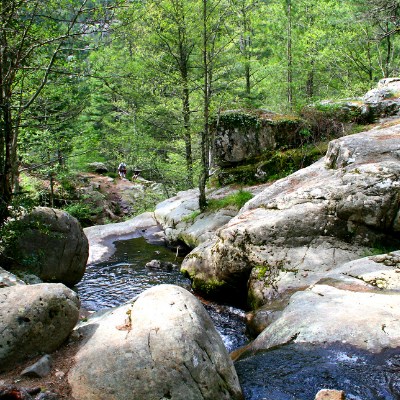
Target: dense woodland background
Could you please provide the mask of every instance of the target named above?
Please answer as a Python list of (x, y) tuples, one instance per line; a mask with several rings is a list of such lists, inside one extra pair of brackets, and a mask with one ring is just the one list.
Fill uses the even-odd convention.
[(115, 177), (118, 163), (125, 160), (129, 171), (140, 169), (144, 178), (163, 183), (165, 197), (179, 190), (205, 185), (208, 177), (208, 152), (210, 144), (210, 125), (223, 110), (260, 108), (290, 114), (300, 113), (305, 106), (323, 99), (343, 99), (361, 96), (381, 78), (399, 75), (400, 47), (400, 0), (390, 0), (159, 0), (155, 1), (127, 0), (3, 0), (0, 5), (0, 130), (0, 226), (10, 213), (10, 205), (48, 204), (55, 202), (37, 182), (44, 179), (57, 186), (60, 193), (56, 206), (77, 212), (80, 206), (72, 194), (77, 171), (84, 171), (90, 162), (106, 162)]

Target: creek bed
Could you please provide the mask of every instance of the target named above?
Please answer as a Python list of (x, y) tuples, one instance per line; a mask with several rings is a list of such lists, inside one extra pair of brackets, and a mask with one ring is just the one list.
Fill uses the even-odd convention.
[[(175, 284), (183, 287), (190, 291), (190, 280), (182, 275), (179, 270), (180, 265), (183, 259), (165, 247), (160, 245), (149, 244), (143, 237), (134, 239), (116, 242), (116, 251), (107, 261), (87, 266), (86, 272), (82, 280), (77, 286), (83, 307), (88, 310), (97, 311), (118, 306), (133, 298), (152, 286), (163, 284)], [(248, 339), (245, 334), (244, 312), (240, 309), (211, 302), (204, 302), (203, 304), (210, 315), (228, 350), (232, 351), (247, 343)], [(171, 270), (158, 269), (150, 270), (144, 265), (154, 259), (172, 263), (177, 266)]]
[[(345, 390), (347, 400), (400, 400), (400, 354), (392, 349), (376, 355), (339, 344), (326, 347), (319, 347), (307, 345), (290, 344), (236, 362), (235, 364), (246, 400), (312, 400), (320, 389), (325, 388)], [(183, 258), (176, 258), (174, 253), (163, 246), (149, 244), (144, 238), (116, 242), (116, 251), (110, 259), (102, 263), (89, 265), (82, 281), (77, 285), (79, 294), (84, 308), (95, 311), (115, 307), (131, 299), (152, 286), (164, 283), (175, 284), (190, 290), (190, 281), (179, 272), (179, 267)], [(246, 344), (248, 340), (245, 334), (244, 312), (237, 308), (206, 301), (202, 302), (209, 313), (228, 350), (232, 351)], [(146, 263), (154, 259), (175, 263), (177, 267), (170, 271), (162, 270), (150, 270), (145, 267)]]

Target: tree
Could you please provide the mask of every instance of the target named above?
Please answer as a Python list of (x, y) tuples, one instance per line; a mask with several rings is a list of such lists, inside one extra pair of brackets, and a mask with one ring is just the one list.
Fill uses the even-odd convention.
[(13, 184), (16, 178), (18, 165), (18, 135), (21, 123), (27, 116), (27, 111), (33, 106), (44, 89), (55, 74), (64, 73), (61, 65), (65, 59), (80, 50), (80, 39), (85, 39), (97, 32), (104, 30), (110, 23), (113, 15), (105, 12), (115, 7), (104, 6), (101, 2), (85, 0), (52, 0), (44, 2), (40, 0), (3, 0), (0, 6), (0, 111), (0, 227), (8, 217), (8, 209), (13, 197)]

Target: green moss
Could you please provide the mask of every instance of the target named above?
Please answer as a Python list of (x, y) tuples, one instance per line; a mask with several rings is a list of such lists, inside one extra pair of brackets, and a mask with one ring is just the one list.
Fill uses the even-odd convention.
[(220, 116), (219, 120), (219, 124), (223, 126), (224, 128), (228, 129), (241, 128), (245, 127), (246, 128), (254, 128), (259, 129), (260, 125), (259, 119), (255, 116), (246, 113), (238, 112), (234, 112), (230, 113), (227, 113)]
[(207, 295), (214, 294), (219, 291), (222, 287), (226, 285), (226, 281), (220, 281), (216, 279), (212, 279), (204, 281), (196, 277), (191, 277), (192, 283), (192, 288), (196, 291), (198, 291)]
[(257, 279), (262, 279), (264, 278), (266, 274), (270, 269), (269, 265), (259, 265), (255, 267), (254, 267), (256, 275), (257, 274)]

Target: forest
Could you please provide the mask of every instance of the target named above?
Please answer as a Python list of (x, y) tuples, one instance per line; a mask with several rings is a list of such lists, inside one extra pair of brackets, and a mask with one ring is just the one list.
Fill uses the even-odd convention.
[[(77, 205), (67, 199), (77, 171), (84, 171), (90, 162), (102, 162), (109, 166), (112, 175), (121, 161), (127, 162), (129, 172), (139, 168), (144, 178), (162, 183), (166, 198), (177, 191), (199, 186), (202, 194), (209, 176), (208, 159), (212, 133), (209, 128), (224, 110), (261, 109), (297, 115), (306, 106), (325, 99), (357, 98), (376, 85), (380, 78), (399, 75), (399, 54), (400, 4), (399, 0), (219, 0), (3, 0), (0, 5), (0, 106), (0, 226), (19, 207), (45, 203), (70, 210)], [(34, 185), (44, 178), (64, 190), (63, 202), (56, 203)], [(200, 208), (205, 206), (205, 198), (200, 195)]]

